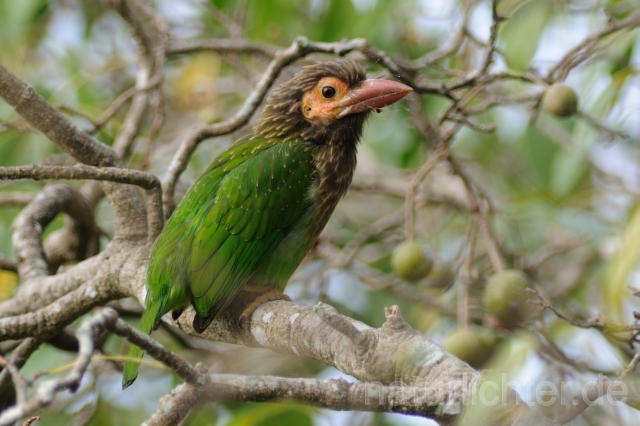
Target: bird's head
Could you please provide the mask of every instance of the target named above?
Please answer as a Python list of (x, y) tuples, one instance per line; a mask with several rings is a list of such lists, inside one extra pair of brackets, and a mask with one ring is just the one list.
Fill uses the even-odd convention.
[(279, 85), (268, 99), (261, 113), (255, 131), (255, 136), (284, 139), (298, 139), (319, 144), (330, 143), (334, 141), (348, 141), (354, 144), (359, 140), (366, 117), (372, 112), (398, 101), (412, 91), (410, 87), (397, 82), (381, 79), (368, 79), (364, 70), (359, 64), (350, 61), (342, 60), (337, 62), (328, 62), (318, 63), (305, 67), (290, 80)]

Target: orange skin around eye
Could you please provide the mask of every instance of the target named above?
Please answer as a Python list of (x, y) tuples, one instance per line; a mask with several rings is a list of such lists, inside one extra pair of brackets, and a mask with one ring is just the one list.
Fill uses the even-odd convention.
[[(304, 94), (302, 100), (302, 111), (306, 120), (311, 122), (318, 121), (336, 121), (341, 110), (338, 106), (339, 102), (349, 93), (349, 87), (345, 82), (335, 77), (324, 77), (318, 82), (314, 88)], [(328, 86), (335, 88), (335, 93), (333, 97), (327, 98), (322, 95), (322, 88)]]

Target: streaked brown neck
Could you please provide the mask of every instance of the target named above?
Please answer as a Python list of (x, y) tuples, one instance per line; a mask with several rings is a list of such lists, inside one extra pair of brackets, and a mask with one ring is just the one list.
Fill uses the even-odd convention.
[(314, 161), (318, 175), (318, 186), (313, 197), (316, 197), (318, 213), (323, 216), (331, 214), (339, 200), (345, 195), (351, 183), (357, 162), (357, 144), (360, 138), (365, 117), (353, 116), (355, 120), (345, 120), (345, 124), (349, 121), (350, 126), (345, 126), (339, 131), (333, 132), (321, 143), (316, 143), (313, 152)]

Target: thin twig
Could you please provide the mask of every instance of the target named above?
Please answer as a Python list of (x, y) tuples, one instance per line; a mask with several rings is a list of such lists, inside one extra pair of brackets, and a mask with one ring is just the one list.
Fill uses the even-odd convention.
[(462, 16), (460, 23), (453, 36), (449, 38), (445, 44), (434, 50), (413, 61), (399, 60), (399, 64), (406, 70), (416, 71), (432, 65), (437, 62), (445, 58), (454, 54), (459, 50), (468, 34), (467, 27), (471, 13), (477, 2), (476, 0), (469, 0), (466, 5), (462, 6)]
[(597, 44), (601, 40), (609, 35), (624, 29), (632, 29), (640, 26), (640, 14), (637, 14), (620, 21), (609, 22), (607, 26), (600, 31), (593, 33), (588, 36), (581, 42), (567, 52), (560, 61), (547, 72), (547, 77), (544, 79), (550, 83), (557, 81), (562, 81), (571, 69), (575, 67), (590, 57), (590, 52)]
[(156, 88), (162, 81), (159, 75), (153, 78), (145, 85), (141, 87), (135, 86), (130, 88), (124, 92), (121, 93), (103, 112), (99, 117), (92, 122), (94, 127), (91, 131), (93, 133), (99, 129), (113, 117), (126, 102), (136, 95)]
[(6, 259), (1, 253), (0, 255), (0, 269), (15, 272), (17, 272), (17, 262), (14, 260)]
[(575, 327), (587, 329), (594, 328), (601, 331), (605, 331), (606, 325), (603, 316), (597, 315), (585, 321), (578, 320), (563, 313), (548, 300), (538, 289), (532, 288), (528, 288), (527, 291), (536, 297), (540, 305), (545, 309), (549, 309), (558, 317), (566, 321)]
[[(156, 360), (161, 362), (169, 368), (187, 383), (192, 384), (200, 384), (200, 374), (184, 359), (168, 350), (147, 335), (140, 332), (122, 320), (119, 319), (112, 324), (107, 325), (109, 330), (122, 337), (139, 347)], [(110, 308), (105, 308), (105, 310), (113, 311), (113, 315), (118, 315)]]
[(25, 421), (22, 426), (28, 426), (32, 425), (35, 421), (40, 421), (42, 417), (38, 416), (32, 416)]
[(57, 393), (65, 390), (76, 391), (83, 376), (91, 360), (94, 350), (94, 340), (95, 334), (98, 330), (107, 326), (117, 320), (117, 314), (113, 310), (105, 309), (91, 317), (84, 320), (76, 333), (80, 344), (77, 360), (71, 372), (63, 377), (46, 381), (39, 385), (37, 391), (32, 398), (7, 409), (0, 414), (0, 425), (5, 426), (11, 425), (21, 418), (28, 416), (45, 407), (51, 405)]
[(233, 38), (237, 38), (241, 36), (242, 30), (238, 22), (225, 13), (219, 9), (214, 5), (208, 1), (203, 1), (205, 2), (200, 2), (211, 16), (222, 25)]
[(635, 370), (637, 366), (640, 362), (640, 351), (637, 351), (627, 366), (618, 373), (618, 378), (619, 380), (623, 380), (627, 375)]
[(406, 238), (407, 241), (413, 241), (415, 236), (415, 213), (416, 205), (415, 201), (417, 189), (423, 180), (442, 158), (445, 158), (448, 154), (447, 149), (441, 145), (420, 168), (414, 175), (407, 186), (405, 204), (405, 216)]
[(24, 404), (27, 400), (27, 388), (31, 385), (20, 373), (17, 367), (8, 360), (2, 356), (0, 356), (0, 367), (4, 368), (10, 375), (15, 383), (17, 399), (16, 399), (18, 404)]
[(457, 300), (457, 324), (459, 328), (464, 329), (468, 328), (469, 322), (469, 289), (472, 279), (472, 269), (475, 256), (475, 249), (478, 225), (477, 220), (472, 216), (468, 226), (467, 236), (467, 240), (463, 254), (464, 256), (459, 272), (459, 277), (456, 288)]
[(249, 0), (238, 0), (234, 14), (234, 20), (240, 29), (242, 34), (242, 28), (247, 10), (249, 2)]
[(210, 51), (222, 54), (229, 53), (253, 55), (258, 55), (270, 59), (275, 56), (278, 49), (270, 45), (257, 42), (250, 41), (243, 39), (204, 39), (200, 40), (189, 40), (171, 41), (168, 46), (167, 51), (168, 56), (200, 52), (203, 51)]

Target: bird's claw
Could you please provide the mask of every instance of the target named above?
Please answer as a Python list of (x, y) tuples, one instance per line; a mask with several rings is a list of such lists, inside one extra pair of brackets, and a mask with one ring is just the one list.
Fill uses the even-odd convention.
[(262, 304), (271, 301), (275, 300), (279, 300), (292, 301), (290, 297), (283, 293), (277, 290), (270, 290), (266, 292), (259, 295), (245, 308), (240, 316), (239, 321), (240, 327), (243, 329), (249, 329), (251, 317), (254, 311)]

